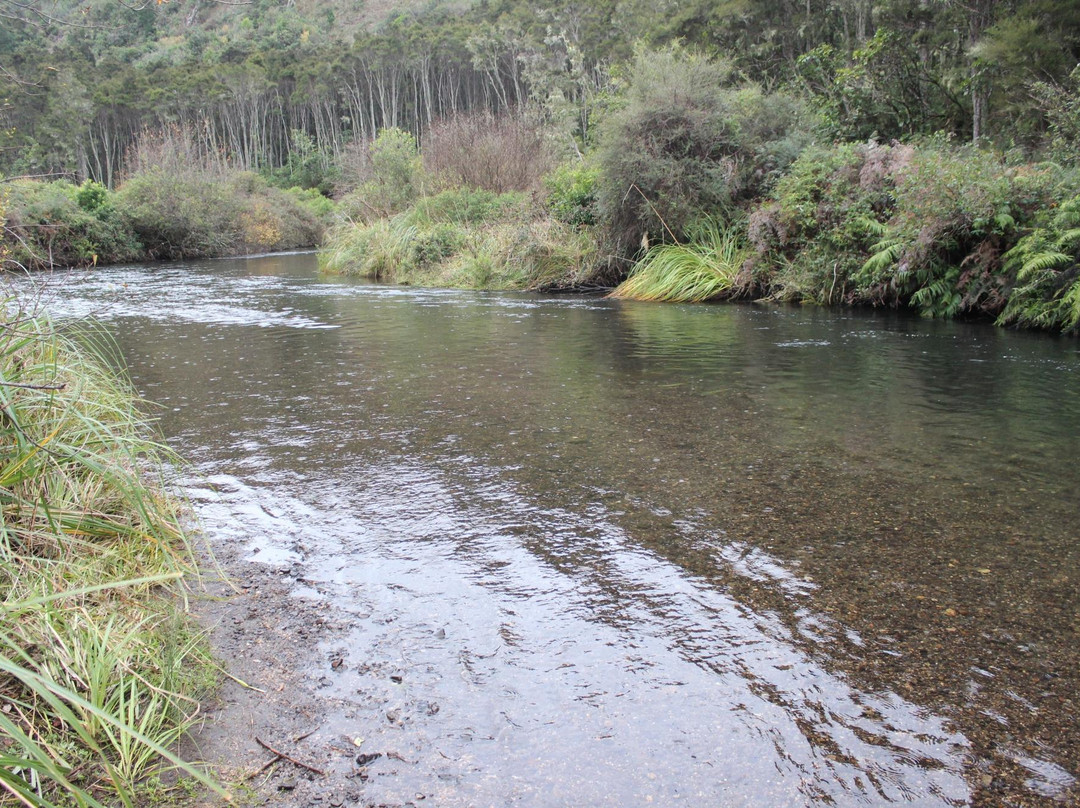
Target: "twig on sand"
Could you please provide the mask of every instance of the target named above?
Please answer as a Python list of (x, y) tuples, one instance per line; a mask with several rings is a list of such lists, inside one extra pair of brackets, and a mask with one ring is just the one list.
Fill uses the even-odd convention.
[(261, 771), (281, 759), (286, 760), (302, 768), (322, 776), (326, 774), (324, 771), (296, 759), (283, 752), (276, 749), (257, 737), (255, 737), (256, 742), (262, 747), (276, 755), (277, 757), (259, 771)]

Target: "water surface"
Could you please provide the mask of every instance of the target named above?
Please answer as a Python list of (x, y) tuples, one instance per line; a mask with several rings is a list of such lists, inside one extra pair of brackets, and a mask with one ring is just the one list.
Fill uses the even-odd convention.
[[(1074, 340), (885, 314), (742, 306), (679, 306), (374, 286), (318, 277), (312, 255), (102, 269), (53, 277), (55, 311), (106, 322), (141, 393), (162, 405), (161, 426), (169, 442), (195, 464), (188, 486), (212, 541), (243, 546), (251, 563), (290, 570), (300, 598), (326, 601), (350, 618), (347, 637), (328, 640), (324, 651), (348, 656), (347, 674), (324, 686), (346, 702), (371, 679), (386, 683), (386, 726), (410, 765), (404, 773), (364, 784), (370, 802), (428, 793), (437, 804), (632, 805), (678, 800), (701, 806), (1056, 805), (1080, 800), (1076, 699), (1080, 662), (1076, 542), (1080, 533), (1080, 345)], [(346, 737), (363, 717), (345, 712), (338, 728)]]

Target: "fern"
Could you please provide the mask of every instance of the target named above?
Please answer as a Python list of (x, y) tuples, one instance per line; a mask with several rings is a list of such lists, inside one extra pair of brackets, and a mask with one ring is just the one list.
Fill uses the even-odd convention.
[(998, 232), (1005, 233), (1015, 229), (1017, 225), (1015, 218), (1011, 214), (1005, 213), (1000, 213), (994, 216), (994, 223)]
[(1061, 270), (1066, 268), (1076, 260), (1072, 255), (1056, 251), (1049, 250), (1032, 254), (1020, 268), (1017, 277), (1019, 281), (1025, 281), (1036, 275), (1042, 275), (1046, 273)]
[(963, 297), (956, 287), (959, 280), (959, 270), (951, 267), (941, 276), (931, 280), (932, 271), (920, 272), (917, 276), (925, 284), (911, 295), (911, 302), (919, 309), (921, 316), (936, 318), (950, 318), (956, 316), (962, 308)]
[(899, 239), (887, 238), (881, 240), (873, 247), (874, 253), (863, 265), (859, 276), (868, 279), (877, 279), (889, 272), (898, 262), (902, 254), (904, 245)]
[(855, 224), (863, 230), (870, 236), (874, 236), (880, 239), (884, 239), (888, 233), (888, 227), (887, 223), (881, 222), (869, 216), (859, 216), (856, 221)]
[(1063, 248), (1075, 250), (1080, 247), (1080, 227), (1076, 227), (1067, 230), (1061, 234), (1058, 240), (1059, 245)]
[(1060, 299), (1056, 311), (1062, 330), (1067, 331), (1076, 331), (1080, 325), (1080, 281), (1076, 281)]
[(1021, 239), (1004, 255), (1006, 268), (1015, 272), (1017, 283), (1004, 310), (998, 320), (999, 324), (1015, 324), (1049, 329), (1076, 330), (1080, 321), (1080, 195), (1067, 201), (1059, 209), (1048, 227), (1036, 229)]

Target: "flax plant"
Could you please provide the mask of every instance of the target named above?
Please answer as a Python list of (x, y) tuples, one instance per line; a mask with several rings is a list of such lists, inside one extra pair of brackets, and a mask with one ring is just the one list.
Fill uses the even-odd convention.
[(31, 806), (132, 804), (140, 779), (154, 766), (166, 763), (220, 791), (205, 774), (180, 759), (173, 748), (198, 713), (197, 689), (209, 681), (206, 646), (178, 610), (183, 576), (193, 572), (191, 549), (182, 528), (177, 500), (168, 494), (162, 474), (172, 460), (166, 448), (148, 439), (149, 427), (127, 382), (111, 370), (87, 340), (59, 332), (47, 318), (32, 314), (9, 296), (0, 310), (0, 738), (0, 802)]

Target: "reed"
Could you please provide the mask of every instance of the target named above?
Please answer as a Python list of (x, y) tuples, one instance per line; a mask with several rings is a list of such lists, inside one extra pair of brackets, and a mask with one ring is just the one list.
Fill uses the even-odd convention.
[(7, 295), (0, 317), (0, 650), (0, 802), (33, 806), (133, 804), (140, 779), (159, 764), (175, 767), (221, 792), (206, 774), (179, 758), (174, 743), (198, 716), (198, 693), (213, 681), (205, 644), (178, 607), (183, 595), (182, 578), (195, 570), (177, 499), (169, 495), (164, 475), (174, 459), (166, 449), (148, 438), (150, 427), (130, 386), (101, 359), (100, 335), (63, 331)]

